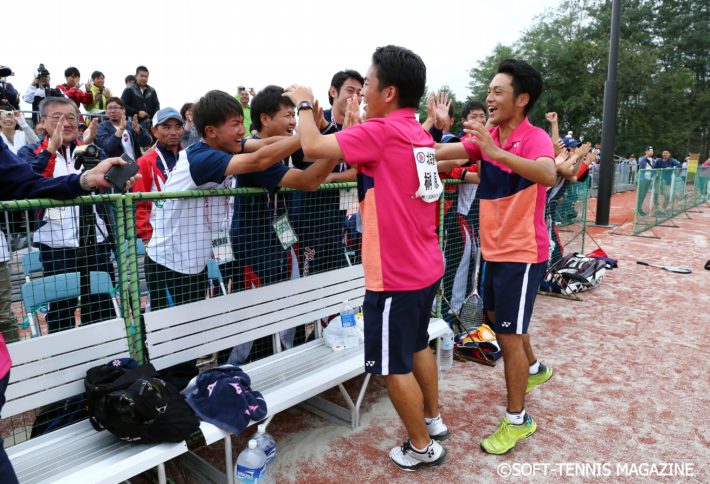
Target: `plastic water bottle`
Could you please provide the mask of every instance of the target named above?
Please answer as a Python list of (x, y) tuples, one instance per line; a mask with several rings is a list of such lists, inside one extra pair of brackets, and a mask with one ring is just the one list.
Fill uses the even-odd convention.
[(235, 481), (241, 483), (263, 483), (267, 481), (266, 460), (266, 456), (262, 450), (257, 447), (257, 440), (251, 439), (248, 443), (248, 447), (243, 450), (239, 455), (237, 459), (237, 464), (235, 470)]
[(257, 441), (257, 447), (263, 451), (266, 456), (266, 465), (268, 466), (273, 463), (276, 457), (276, 443), (274, 438), (266, 432), (266, 424), (258, 424), (257, 431), (253, 438)]
[(341, 309), (340, 315), (344, 345), (346, 348), (358, 346), (359, 342), (359, 336), (356, 324), (355, 312), (354, 310), (347, 300), (345, 300)]
[(450, 328), (444, 335), (440, 337), (440, 353), (439, 370), (443, 372), (447, 371), (451, 369), (453, 365), (453, 357), (454, 335)]

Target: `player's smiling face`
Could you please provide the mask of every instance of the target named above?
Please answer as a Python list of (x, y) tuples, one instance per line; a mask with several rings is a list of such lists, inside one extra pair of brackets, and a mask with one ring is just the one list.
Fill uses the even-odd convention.
[(243, 122), (243, 116), (239, 115), (235, 115), (229, 117), (224, 124), (217, 127), (210, 126), (212, 132), (212, 136), (215, 141), (216, 147), (222, 151), (233, 153), (240, 153), (242, 150), (242, 139), (245, 135), (245, 130)]
[(515, 111), (514, 106), (514, 89), (512, 83), (512, 78), (509, 74), (498, 73), (493, 79), (489, 85), (486, 101), (489, 113), (489, 119), (494, 123), (499, 124), (506, 121), (512, 117)]

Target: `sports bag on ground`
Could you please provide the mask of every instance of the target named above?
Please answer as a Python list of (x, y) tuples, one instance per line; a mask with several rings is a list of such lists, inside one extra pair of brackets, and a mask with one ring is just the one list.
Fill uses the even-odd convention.
[(138, 366), (134, 360), (120, 359), (89, 369), (85, 381), (87, 404), (90, 422), (97, 431), (105, 429), (125, 441), (145, 443), (180, 442), (186, 439), (199, 428), (200, 421), (176, 388), (161, 378), (151, 363)]
[(600, 285), (607, 269), (604, 261), (584, 256), (577, 253), (573, 253), (566, 256), (547, 269), (544, 279), (544, 283), (549, 286), (549, 290), (553, 292), (557, 292), (565, 295), (569, 295), (591, 289)]

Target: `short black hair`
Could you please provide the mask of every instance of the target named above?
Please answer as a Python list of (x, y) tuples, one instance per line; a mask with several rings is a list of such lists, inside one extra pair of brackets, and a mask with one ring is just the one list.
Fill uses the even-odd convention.
[(239, 116), (243, 118), (244, 114), (240, 103), (232, 96), (223, 91), (217, 90), (213, 90), (208, 92), (197, 101), (192, 107), (193, 120), (196, 130), (201, 137), (205, 137), (205, 130), (206, 126), (213, 126), (217, 127), (223, 125), (230, 117)]
[[(330, 86), (336, 88), (336, 93), (339, 94), (343, 84), (349, 79), (353, 79), (359, 82), (363, 86), (365, 81), (363, 76), (359, 72), (355, 70), (349, 69), (336, 72), (332, 78)], [(334, 98), (330, 94), (330, 88), (328, 94), (329, 103), (332, 105)]]
[(483, 111), (484, 115), (487, 115), (487, 110), (483, 103), (475, 100), (470, 100), (465, 103), (462, 108), (461, 113), (461, 118), (466, 119), (469, 114), (473, 111), (479, 110)]
[(125, 85), (126, 84), (129, 82), (136, 82), (136, 78), (135, 75), (127, 75), (124, 80)]
[(64, 75), (65, 77), (78, 76), (80, 77), (80, 73), (77, 67), (69, 67), (65, 69)]
[(385, 88), (391, 86), (396, 88), (399, 96), (398, 107), (418, 108), (420, 100), (425, 91), (426, 79), (426, 66), (420, 57), (410, 50), (399, 46), (389, 45), (384, 47), (378, 47), (372, 55), (372, 64), (376, 68), (380, 91)]
[(149, 71), (148, 68), (142, 65), (139, 65), (136, 69), (135, 75), (139, 75), (137, 74), (142, 71), (148, 73), (149, 75)]
[(502, 61), (499, 65), (496, 73), (509, 74), (512, 78), (512, 84), (514, 91), (514, 97), (516, 98), (521, 94), (526, 92), (529, 96), (529, 100), (523, 111), (526, 115), (531, 110), (542, 93), (543, 81), (540, 72), (525, 61), (511, 59), (507, 59)]
[(105, 76), (102, 72), (97, 70), (97, 71), (92, 72), (91, 77), (92, 80), (94, 80), (100, 77), (105, 77)]
[(117, 104), (123, 108), (125, 108), (125, 105), (123, 101), (120, 97), (116, 97), (114, 96), (115, 97), (110, 97), (106, 102), (106, 107), (108, 107), (108, 105), (112, 103), (116, 103)]
[(191, 110), (194, 104), (195, 103), (189, 102), (185, 103), (184, 103), (180, 110), (180, 113), (183, 119), (186, 119), (186, 113)]
[(251, 117), (252, 129), (259, 131), (263, 128), (260, 118), (261, 114), (266, 114), (272, 117), (279, 111), (282, 106), (287, 107), (293, 107), (294, 105), (290, 98), (283, 96), (284, 88), (274, 85), (269, 85), (257, 93), (253, 98), (251, 104)]

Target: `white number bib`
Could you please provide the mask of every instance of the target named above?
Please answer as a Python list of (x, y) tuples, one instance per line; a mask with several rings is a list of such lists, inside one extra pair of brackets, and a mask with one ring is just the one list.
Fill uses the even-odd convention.
[(430, 203), (437, 201), (440, 197), (443, 191), (443, 185), (438, 174), (435, 152), (434, 148), (424, 147), (413, 148), (414, 158), (419, 180), (419, 187), (414, 196), (423, 199), (425, 202)]

